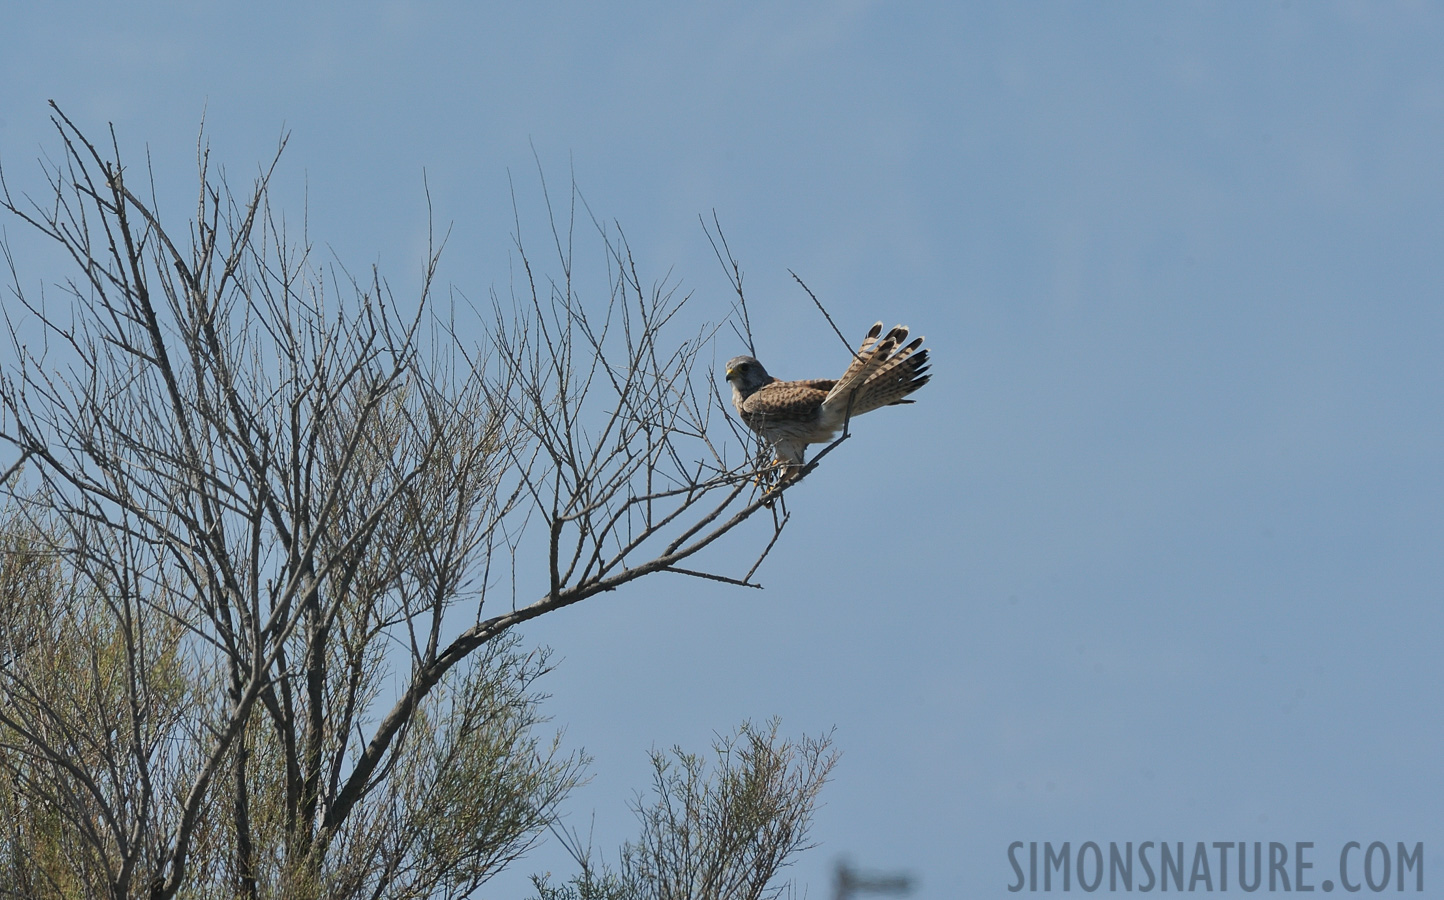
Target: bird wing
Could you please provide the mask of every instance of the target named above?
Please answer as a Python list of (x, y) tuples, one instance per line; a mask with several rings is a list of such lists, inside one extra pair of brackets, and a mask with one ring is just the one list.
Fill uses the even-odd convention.
[(826, 390), (821, 387), (827, 381), (815, 381), (773, 382), (761, 387), (743, 401), (740, 408), (741, 415), (748, 424), (768, 425), (809, 420), (813, 417), (827, 396)]

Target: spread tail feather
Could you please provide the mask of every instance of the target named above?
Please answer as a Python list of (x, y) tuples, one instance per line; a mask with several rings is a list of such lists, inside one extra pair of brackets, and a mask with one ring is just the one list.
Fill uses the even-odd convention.
[(878, 368), (884, 363), (899, 341), (906, 339), (907, 329), (903, 326), (897, 326), (879, 340), (883, 324), (880, 320), (868, 332), (848, 368), (829, 392), (824, 404), (832, 407), (847, 403), (849, 394), (861, 388)]
[(880, 321), (870, 328), (861, 345), (848, 367), (843, 374), (835, 383), (830, 391), (827, 399), (831, 400), (836, 396), (843, 394), (862, 384), (861, 375), (871, 356), (870, 351), (882, 331), (883, 323)]
[(899, 324), (879, 340), (883, 322), (878, 322), (869, 331), (849, 367), (828, 393), (822, 407), (830, 414), (841, 417), (849, 415), (854, 416), (889, 404), (913, 402), (903, 398), (927, 382), (928, 350), (919, 350), (924, 339), (920, 337), (906, 344), (909, 329)]

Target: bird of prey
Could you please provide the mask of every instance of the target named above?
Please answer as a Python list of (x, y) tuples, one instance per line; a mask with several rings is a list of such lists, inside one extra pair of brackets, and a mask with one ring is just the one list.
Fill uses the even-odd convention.
[(915, 402), (905, 398), (928, 382), (928, 350), (921, 348), (922, 336), (907, 343), (908, 327), (898, 325), (881, 338), (883, 323), (879, 322), (870, 329), (850, 365), (839, 379), (782, 381), (770, 375), (758, 360), (749, 356), (737, 356), (726, 363), (726, 378), (733, 390), (733, 403), (744, 423), (775, 449), (778, 464), (786, 464), (783, 480), (797, 476), (804, 462), (806, 444), (830, 442), (851, 418), (883, 406)]

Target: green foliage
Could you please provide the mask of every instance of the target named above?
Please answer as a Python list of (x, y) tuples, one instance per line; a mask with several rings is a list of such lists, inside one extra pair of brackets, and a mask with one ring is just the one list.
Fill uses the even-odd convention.
[(713, 748), (715, 758), (710, 771), (705, 757), (675, 748), (669, 753), (653, 752), (653, 800), (634, 807), (642, 828), (638, 838), (622, 846), (617, 870), (595, 864), (574, 838), (569, 845), (581, 871), (562, 885), (543, 877), (533, 878), (538, 900), (772, 900), (790, 889), (789, 883), (777, 883), (777, 876), (795, 855), (810, 846), (807, 835), (819, 793), (837, 759), (829, 736), (789, 741), (778, 737), (778, 722), (774, 720), (761, 730), (745, 722), (735, 734), (719, 738)]
[[(74, 898), (106, 896), (116, 877), (112, 861), (125, 855), (114, 843), (145, 830), (148, 813), (185, 791), (208, 716), (202, 696), (205, 681), (185, 666), (184, 633), (175, 621), (152, 611), (127, 633), (100, 591), (78, 589), (44, 536), (11, 519), (0, 530), (0, 698), (0, 897)], [(243, 744), (248, 797), (247, 838), (251, 845), (258, 896), (462, 897), (533, 845), (581, 774), (583, 759), (559, 751), (559, 736), (543, 739), (535, 681), (549, 669), (545, 652), (521, 653), (514, 637), (495, 640), (435, 690), (409, 726), (385, 778), (379, 778), (317, 866), (297, 865), (285, 811), (284, 757), (272, 728), (250, 728)], [(190, 878), (180, 897), (235, 897), (237, 779), (221, 781), (197, 828)], [(141, 630), (146, 636), (134, 650), (125, 635)], [(140, 897), (148, 886), (135, 884), (131, 894)]]
[(173, 741), (184, 710), (196, 702), (195, 688), (180, 650), (182, 629), (177, 621), (152, 608), (120, 609), (110, 602), (101, 585), (84, 580), (65, 564), (47, 530), (17, 517), (0, 524), (0, 701), (0, 775), (9, 783), (4, 800), (7, 828), (0, 838), (0, 885), (16, 885), (16, 895), (40, 897), (102, 896), (114, 874), (110, 855), (127, 845), (144, 846), (147, 822), (154, 810), (155, 778), (171, 770), (180, 752)]

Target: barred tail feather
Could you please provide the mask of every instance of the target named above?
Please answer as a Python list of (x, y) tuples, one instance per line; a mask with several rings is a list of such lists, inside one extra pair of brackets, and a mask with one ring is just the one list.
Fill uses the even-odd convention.
[(870, 328), (861, 345), (845, 372), (834, 384), (828, 395), (828, 400), (851, 391), (863, 383), (863, 370), (871, 358), (870, 351), (882, 332), (883, 322), (880, 321)]
[(931, 378), (927, 373), (929, 362), (928, 350), (920, 348), (924, 338), (918, 337), (905, 346), (880, 366), (866, 382), (859, 392), (854, 404), (854, 415), (887, 405), (914, 402), (903, 398), (924, 385)]
[(895, 327), (879, 340), (882, 325), (879, 321), (868, 333), (858, 353), (844, 374), (830, 391), (823, 405), (826, 411), (838, 416), (846, 415), (849, 402), (854, 416), (886, 405), (911, 402), (902, 398), (926, 383), (929, 377), (926, 373), (928, 358), (927, 350), (919, 350), (924, 339), (920, 337), (904, 345), (910, 329), (901, 325)]
[(922, 350), (901, 361), (884, 374), (872, 377), (861, 389), (854, 404), (854, 415), (888, 405), (914, 403), (905, 397), (923, 386), (930, 380), (927, 350)]
[(878, 341), (877, 335), (881, 332), (882, 323), (878, 322), (869, 331), (853, 361), (825, 399), (824, 405), (834, 407), (848, 403), (849, 395), (863, 387), (867, 382), (886, 361), (899, 342), (906, 339), (908, 331), (905, 326), (896, 326)]

